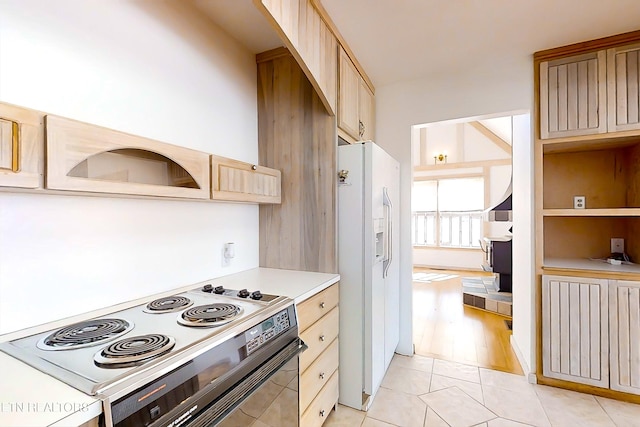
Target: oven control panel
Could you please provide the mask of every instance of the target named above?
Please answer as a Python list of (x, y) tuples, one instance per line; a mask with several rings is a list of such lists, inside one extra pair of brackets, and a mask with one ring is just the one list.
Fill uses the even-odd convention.
[(245, 332), (246, 346), (245, 346), (247, 354), (248, 355), (255, 351), (272, 339), (284, 331), (290, 328), (291, 324), (289, 316), (288, 310), (284, 310), (279, 313), (266, 320)]

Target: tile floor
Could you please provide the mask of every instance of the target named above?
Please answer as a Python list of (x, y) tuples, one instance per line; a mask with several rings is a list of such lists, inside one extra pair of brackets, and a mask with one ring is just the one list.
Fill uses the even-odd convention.
[(524, 426), (585, 427), (640, 427), (640, 405), (632, 404), (551, 387), (528, 384), (523, 376), (416, 355), (412, 357), (396, 355), (393, 360), (370, 410), (366, 413), (339, 405), (336, 411), (331, 413), (324, 427), (388, 427), (392, 426), (425, 427), (520, 427)]

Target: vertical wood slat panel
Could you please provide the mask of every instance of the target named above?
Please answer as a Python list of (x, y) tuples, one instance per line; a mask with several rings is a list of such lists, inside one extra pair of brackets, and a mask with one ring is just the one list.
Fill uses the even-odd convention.
[(567, 130), (574, 130), (578, 129), (578, 89), (579, 85), (578, 76), (578, 67), (577, 63), (567, 64)]
[(626, 58), (627, 66), (626, 72), (627, 78), (627, 123), (639, 123), (639, 104), (638, 106), (639, 98), (638, 67), (638, 63), (639, 57), (637, 49), (636, 51), (627, 52), (627, 60)]
[(564, 374), (570, 374), (570, 340), (569, 342), (570, 332), (569, 315), (570, 311), (569, 298), (569, 284), (566, 282), (560, 282), (560, 344), (559, 348), (560, 354), (560, 372)]
[(548, 128), (549, 132), (557, 132), (559, 128), (558, 127), (558, 104), (559, 100), (558, 93), (558, 66), (549, 67), (548, 76), (549, 76), (548, 85), (548, 122), (549, 120)]
[(619, 383), (624, 386), (630, 386), (630, 370), (629, 359), (628, 357), (630, 353), (629, 344), (630, 340), (629, 327), (629, 288), (618, 288), (618, 343), (619, 353), (617, 362), (619, 370), (618, 377)]
[(587, 74), (588, 82), (588, 128), (598, 128), (600, 124), (599, 122), (598, 109), (599, 102), (604, 102), (604, 100), (598, 100), (598, 65), (597, 60), (593, 59), (587, 62), (587, 66), (588, 70)]
[(600, 326), (601, 317), (600, 302), (600, 290), (599, 286), (590, 286), (589, 323), (588, 322), (591, 337), (589, 349), (590, 371), (590, 377), (598, 380), (601, 379), (601, 360), (600, 356), (602, 344)]
[(590, 285), (585, 283), (579, 283), (579, 290), (580, 324), (579, 328), (580, 333), (580, 376), (587, 378), (589, 378), (591, 374), (590, 353), (590, 343), (594, 340), (590, 328), (590, 293), (589, 291)]
[(577, 76), (578, 94), (577, 117), (577, 127), (580, 129), (585, 129), (589, 127), (589, 102), (588, 95), (589, 91), (588, 82), (588, 61), (582, 61), (577, 64), (578, 70)]
[(630, 288), (629, 291), (629, 332), (630, 340), (629, 344), (630, 350), (630, 385), (633, 387), (640, 388), (640, 288)]
[(558, 69), (558, 131), (566, 131), (568, 126), (568, 120), (567, 116), (568, 112), (568, 101), (567, 70), (567, 65), (561, 65), (557, 67)]
[(580, 284), (574, 282), (569, 284), (569, 324), (570, 362), (570, 374), (576, 376), (581, 376), (581, 356), (580, 352), (581, 348), (581, 322), (580, 291)]
[(560, 357), (561, 351), (560, 334), (560, 283), (557, 281), (550, 281), (550, 290), (549, 294), (550, 300), (550, 340), (551, 369), (554, 372), (561, 372), (561, 366)]
[(616, 125), (622, 125), (627, 124), (627, 94), (626, 65), (626, 53), (621, 53), (616, 55), (615, 63), (616, 77), (615, 75), (616, 83)]

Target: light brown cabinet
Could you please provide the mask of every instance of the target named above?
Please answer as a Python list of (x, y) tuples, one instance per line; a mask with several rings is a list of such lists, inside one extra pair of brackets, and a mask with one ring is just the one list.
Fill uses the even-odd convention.
[(6, 104), (0, 104), (0, 187), (37, 188), (42, 185), (43, 145), (43, 115), (38, 112)]
[(605, 388), (609, 388), (609, 377), (608, 300), (607, 280), (599, 279), (558, 276), (544, 276), (542, 286), (542, 340), (543, 372), (546, 377), (561, 379)]
[(640, 334), (640, 281), (610, 281), (609, 304), (610, 351), (611, 369), (610, 375), (611, 389), (632, 394), (640, 394), (640, 348), (636, 339)]
[(606, 114), (606, 56), (604, 51), (547, 61), (540, 62), (540, 134), (542, 139), (586, 135), (606, 132), (607, 127)]
[(607, 62), (608, 122), (608, 132), (618, 132), (632, 130), (640, 130), (640, 113), (639, 109), (640, 87), (640, 43), (633, 44), (607, 49)]
[(540, 139), (547, 139), (577, 137), (587, 137), (602, 134), (599, 138), (624, 131), (640, 131), (640, 110), (639, 106), (640, 90), (640, 43), (633, 43), (556, 59), (552, 59), (539, 62)]
[(349, 143), (367, 140), (373, 140), (375, 136), (375, 99), (374, 95), (343, 48), (339, 48), (339, 67), (338, 80), (338, 134)]
[(318, 427), (322, 425), (333, 408), (337, 405), (338, 397), (338, 371), (339, 355), (338, 340), (339, 318), (339, 284), (336, 283), (298, 305), (297, 309), (299, 322), (300, 337), (309, 348), (300, 355), (300, 370), (299, 399), (300, 419), (302, 427)]
[(256, 5), (268, 19), (300, 66), (316, 91), (329, 114), (335, 116), (336, 108), (336, 92), (337, 76), (336, 53), (338, 41), (324, 18), (316, 8), (311, 0), (253, 0)]
[[(536, 271), (541, 293), (538, 360), (538, 383), (554, 385), (611, 397), (639, 401), (631, 394), (640, 394), (640, 354), (630, 345), (629, 336), (640, 332), (640, 319), (637, 328), (633, 323), (640, 312), (639, 287), (629, 283), (640, 283), (640, 190), (640, 79), (640, 31), (534, 53), (534, 70), (539, 90), (536, 94), (535, 184), (536, 188)], [(605, 261), (613, 253), (612, 238), (624, 238), (624, 252), (634, 263), (611, 264)]]
[(279, 204), (281, 200), (281, 174), (279, 170), (269, 168), (222, 157), (211, 155), (211, 176), (212, 200), (218, 200), (262, 203), (272, 203)]
[(200, 199), (210, 199), (209, 164), (209, 154), (202, 152), (133, 135), (61, 117), (47, 115), (45, 120), (46, 138), (46, 188), (50, 189), (120, 194), (143, 195)]

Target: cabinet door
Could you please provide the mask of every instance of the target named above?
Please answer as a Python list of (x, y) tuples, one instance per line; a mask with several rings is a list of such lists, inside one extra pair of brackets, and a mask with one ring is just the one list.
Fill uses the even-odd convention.
[(608, 109), (608, 132), (615, 132), (640, 129), (640, 114), (639, 109), (640, 87), (639, 81), (640, 77), (640, 43), (631, 45), (607, 49)]
[(606, 55), (604, 50), (592, 53), (540, 63), (540, 137), (544, 139), (586, 135), (607, 132), (606, 111)]
[(375, 140), (375, 99), (373, 94), (362, 78), (360, 78), (358, 97), (359, 99), (358, 105), (359, 113), (359, 140)]
[(611, 389), (640, 395), (640, 282), (612, 281), (609, 291), (610, 344), (611, 380)]
[(43, 115), (35, 111), (0, 103), (0, 186), (27, 188), (39, 188), (42, 184), (43, 144)]
[(608, 296), (606, 289), (607, 280), (601, 279), (555, 276), (543, 276), (542, 291), (542, 320), (543, 374), (547, 377), (609, 388)]
[(281, 175), (279, 170), (268, 168), (218, 156), (212, 155), (211, 159), (212, 199), (261, 203), (281, 203)]
[(338, 127), (354, 140), (359, 140), (359, 111), (358, 107), (359, 97), (360, 76), (354, 65), (344, 50), (345, 49), (339, 48), (339, 73), (338, 96)]

